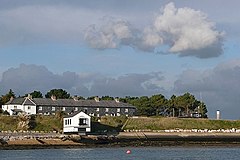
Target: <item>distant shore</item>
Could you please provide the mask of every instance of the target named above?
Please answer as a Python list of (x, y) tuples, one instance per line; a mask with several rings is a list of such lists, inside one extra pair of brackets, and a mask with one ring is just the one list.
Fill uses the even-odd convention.
[(165, 146), (240, 146), (240, 133), (167, 133), (145, 132), (121, 132), (114, 135), (95, 135), (81, 136), (81, 137), (77, 135), (73, 136), (58, 134), (53, 135), (49, 136), (49, 134), (41, 134), (41, 136), (37, 135), (38, 136), (32, 135), (30, 137), (26, 135), (16, 137), (16, 135), (9, 137), (0, 136), (0, 149), (35, 149), (58, 148), (66, 148), (101, 147), (110, 147), (145, 146), (154, 146), (158, 147)]

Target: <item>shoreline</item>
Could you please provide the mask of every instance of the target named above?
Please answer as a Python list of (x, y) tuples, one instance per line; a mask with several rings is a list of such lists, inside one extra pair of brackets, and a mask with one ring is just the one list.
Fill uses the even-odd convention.
[(13, 138), (6, 141), (2, 138), (0, 145), (0, 150), (5, 150), (28, 149), (46, 149), (53, 148), (51, 149), (76, 148), (87, 148), (110, 147), (160, 147), (189, 146), (193, 147), (210, 146), (217, 146), (240, 147), (240, 133), (167, 133), (145, 132), (121, 132), (115, 135), (98, 135), (78, 136), (62, 135), (58, 134), (57, 136), (53, 137), (47, 138), (42, 135), (42, 137), (38, 138), (31, 137), (31, 138), (24, 136), (24, 139), (15, 139)]

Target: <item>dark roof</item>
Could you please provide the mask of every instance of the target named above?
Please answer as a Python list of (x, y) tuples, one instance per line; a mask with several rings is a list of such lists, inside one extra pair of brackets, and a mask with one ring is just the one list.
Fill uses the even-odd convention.
[[(63, 118), (70, 118), (75, 116), (81, 112), (83, 111), (78, 111), (71, 114), (63, 116), (65, 117)], [(90, 115), (85, 114), (88, 116)]]
[[(94, 100), (77, 100), (77, 101), (73, 99), (59, 99), (53, 100), (49, 98), (35, 98), (31, 99), (31, 101), (27, 98), (26, 102), (25, 100), (25, 105), (28, 104), (32, 105), (33, 103), (31, 102), (33, 102), (38, 106), (51, 106), (70, 107), (108, 107), (114, 107), (119, 108), (124, 107), (131, 108), (135, 108), (135, 107), (127, 103), (119, 102), (114, 101), (116, 100), (103, 100), (98, 102)], [(11, 101), (8, 102), (8, 104), (17, 104), (22, 105), (25, 99), (26, 98), (16, 98)]]
[(62, 118), (68, 118), (73, 117), (82, 111), (78, 111), (71, 114), (67, 115), (66, 115)]
[(25, 99), (26, 98), (13, 98), (15, 99), (11, 99), (8, 103), (7, 101), (6, 105), (10, 104), (14, 104), (19, 105), (23, 104), (23, 103)]
[(33, 101), (28, 98), (26, 98), (24, 102), (24, 105), (35, 105)]

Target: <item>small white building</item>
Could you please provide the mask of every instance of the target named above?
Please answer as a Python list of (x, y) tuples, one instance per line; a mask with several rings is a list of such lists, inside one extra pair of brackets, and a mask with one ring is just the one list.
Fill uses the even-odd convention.
[(77, 112), (70, 115), (65, 116), (63, 119), (63, 132), (66, 133), (76, 133), (84, 135), (87, 133), (85, 132), (90, 132), (91, 130), (91, 117), (83, 112)]

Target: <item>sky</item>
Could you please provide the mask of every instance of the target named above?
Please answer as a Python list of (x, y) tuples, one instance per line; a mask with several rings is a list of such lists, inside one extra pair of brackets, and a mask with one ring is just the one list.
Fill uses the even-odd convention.
[(240, 2), (236, 0), (227, 1), (223, 0), (171, 0), (120, 0), (90, 0), (86, 1), (82, 0), (0, 0), (0, 95), (5, 95), (11, 88), (17, 96), (37, 90), (44, 94), (48, 91), (55, 88), (61, 88), (74, 95), (85, 96), (103, 96), (107, 95), (116, 97), (135, 96), (150, 96), (156, 94), (163, 94), (167, 99), (174, 95), (181, 95), (187, 92), (191, 93), (198, 99), (204, 101), (208, 109), (208, 115), (211, 119), (216, 117), (216, 111), (220, 110), (223, 119), (240, 119), (240, 45), (240, 20), (239, 8)]

